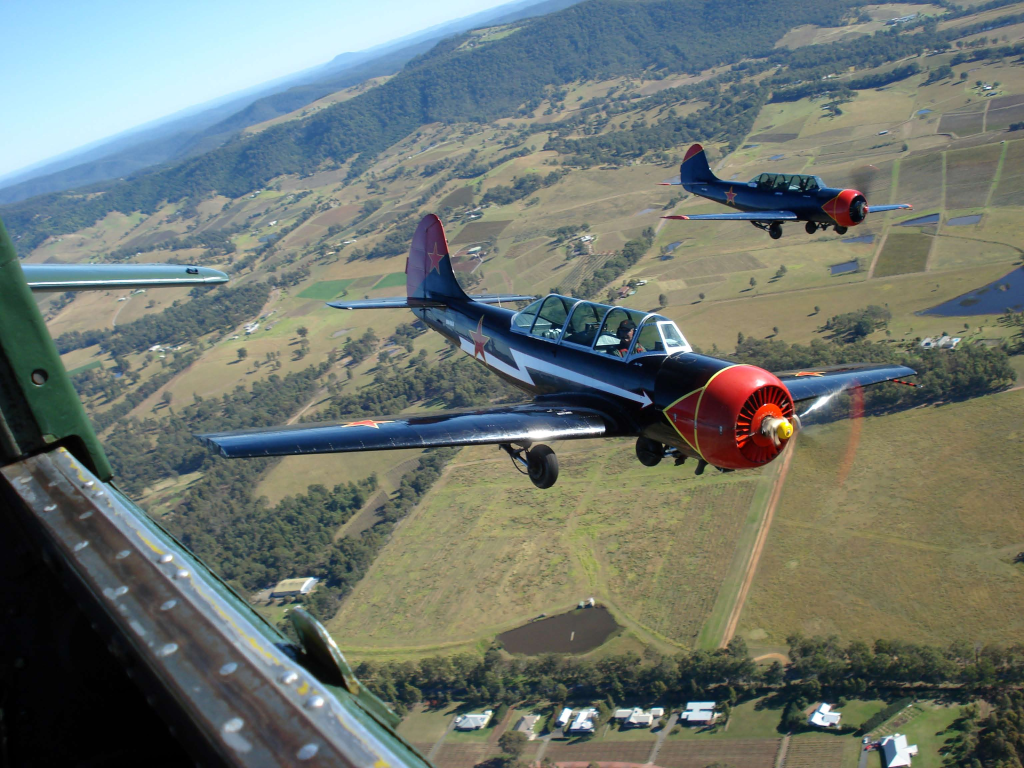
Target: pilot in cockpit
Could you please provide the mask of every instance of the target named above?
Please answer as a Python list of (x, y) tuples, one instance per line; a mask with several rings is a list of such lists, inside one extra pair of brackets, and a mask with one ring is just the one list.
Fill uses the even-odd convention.
[[(620, 357), (626, 357), (636, 329), (635, 323), (628, 319), (624, 319), (617, 328), (616, 335), (619, 341), (614, 350), (614, 354)], [(646, 351), (638, 343), (634, 353), (640, 353)]]

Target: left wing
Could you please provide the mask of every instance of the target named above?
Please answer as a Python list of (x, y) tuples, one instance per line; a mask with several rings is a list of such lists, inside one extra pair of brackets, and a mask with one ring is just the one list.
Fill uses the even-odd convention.
[(877, 212), (882, 212), (903, 209), (911, 209), (914, 207), (909, 204), (894, 204), (890, 205), (868, 205), (868, 213)]
[(594, 409), (530, 404), (459, 412), (451, 411), (424, 415), (383, 417), (338, 424), (308, 424), (196, 435), (199, 439), (227, 458), (242, 458), (327, 453), (508, 443), (530, 443), (540, 441), (602, 437), (620, 434), (610, 417)]
[(29, 287), (34, 291), (102, 290), (190, 285), (208, 285), (226, 283), (229, 277), (224, 273), (207, 267), (159, 264), (72, 264), (29, 264), (21, 263), (21, 267)]
[(916, 375), (916, 371), (906, 366), (877, 364), (850, 364), (806, 369), (798, 371), (788, 371), (775, 374), (786, 386), (795, 402), (831, 395), (851, 388), (864, 387), (889, 381), (903, 383), (900, 378)]
[(663, 219), (684, 220), (732, 220), (755, 221), (794, 221), (799, 219), (795, 213), (788, 211), (775, 211), (773, 212), (743, 212), (685, 215), (674, 215), (662, 216)]

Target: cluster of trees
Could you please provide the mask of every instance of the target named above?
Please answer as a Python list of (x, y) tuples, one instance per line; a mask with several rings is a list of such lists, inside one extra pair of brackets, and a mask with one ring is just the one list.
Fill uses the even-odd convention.
[(849, 343), (864, 338), (877, 330), (885, 327), (891, 318), (891, 313), (887, 308), (876, 305), (870, 305), (865, 308), (851, 312), (832, 316), (818, 330), (829, 334), (830, 339)]
[[(105, 447), (120, 485), (130, 493), (137, 493), (158, 480), (207, 469), (218, 459), (195, 439), (195, 433), (222, 431), (283, 424), (312, 398), (321, 385), (321, 379), (331, 365), (326, 361), (282, 377), (276, 374), (254, 382), (251, 388), (238, 387), (218, 398), (203, 398), (195, 395), (192, 404), (179, 404), (174, 411), (158, 419), (128, 419), (116, 424), (106, 441)], [(247, 462), (235, 462), (233, 466), (240, 467)]]
[(392, 227), (382, 240), (368, 249), (356, 248), (349, 257), (349, 261), (365, 258), (366, 259), (385, 258), (406, 253), (418, 222), (414, 217), (415, 211), (409, 211), (398, 220), (397, 225)]
[(808, 703), (842, 697), (899, 693), (909, 687), (961, 686), (973, 690), (1019, 685), (1024, 679), (1024, 645), (975, 647), (962, 641), (945, 648), (888, 640), (842, 643), (835, 637), (805, 637), (797, 635), (788, 638), (792, 662), (786, 670), (777, 662), (760, 667), (751, 661), (744, 641), (736, 638), (726, 650), (683, 652), (671, 657), (648, 653), (644, 660), (633, 652), (599, 659), (554, 655), (508, 657), (495, 645), (482, 657), (468, 654), (430, 657), (419, 661), (363, 662), (355, 671), (360, 680), (384, 700), (407, 706), (425, 699), (440, 701), (460, 700), (475, 705), (509, 704), (526, 699), (547, 699), (557, 704), (570, 700), (604, 701), (610, 709), (617, 703), (654, 702), (677, 703), (682, 700), (708, 698), (734, 703), (741, 698), (771, 693), (766, 705), (783, 710), (782, 729), (807, 724), (801, 708)]
[(998, 693), (989, 699), (992, 709), (986, 717), (981, 717), (979, 707), (974, 704), (968, 705), (950, 728), (952, 735), (946, 742), (946, 764), (952, 768), (1019, 768), (1024, 762), (1024, 693), (1018, 690), (1006, 690)]
[(349, 357), (351, 365), (356, 365), (369, 357), (376, 349), (379, 339), (372, 328), (368, 328), (361, 336), (355, 339), (347, 337), (342, 349), (343, 356)]
[(528, 173), (514, 178), (512, 185), (497, 185), (489, 189), (484, 195), (480, 203), (484, 204), (507, 205), (530, 196), (539, 190), (556, 184), (568, 171), (563, 169), (562, 171), (553, 171), (543, 176), (537, 173)]
[(98, 344), (104, 350), (117, 357), (134, 352), (141, 352), (157, 344), (172, 344), (196, 340), (209, 332), (228, 330), (261, 310), (269, 295), (267, 283), (257, 282), (234, 287), (225, 287), (220, 289), (196, 288), (192, 290), (190, 302), (177, 301), (159, 313), (151, 314), (109, 330), (71, 331), (61, 335), (54, 341), (60, 354)]
[(919, 73), (921, 69), (917, 63), (912, 62), (887, 71), (843, 81), (833, 79), (810, 81), (774, 90), (770, 98), (770, 102), (790, 102), (809, 97), (829, 96), (850, 97), (853, 91), (879, 88), (908, 78)]
[(678, 116), (670, 112), (653, 125), (635, 124), (627, 130), (619, 130), (576, 139), (554, 136), (544, 147), (566, 156), (563, 162), (569, 165), (584, 167), (607, 163), (623, 163), (651, 152), (661, 152), (700, 140), (704, 141), (715, 139), (723, 141), (733, 148), (750, 132), (753, 122), (768, 96), (768, 90), (753, 83), (736, 83), (719, 91), (714, 91), (708, 95), (708, 105), (688, 115)]
[(814, 339), (809, 345), (789, 344), (781, 341), (745, 338), (741, 334), (732, 358), (740, 362), (753, 364), (772, 371), (797, 370), (815, 366), (835, 365), (859, 362), (907, 365), (919, 372), (914, 381), (920, 387), (885, 386), (868, 388), (865, 392), (865, 406), (868, 412), (883, 412), (917, 406), (921, 404), (970, 398), (1007, 387), (1017, 379), (1005, 350), (977, 345), (962, 346), (951, 352), (924, 350), (907, 351), (887, 344), (859, 341), (847, 344), (837, 344)]
[(208, 230), (177, 237), (172, 236), (168, 233), (159, 233), (166, 236), (146, 244), (133, 247), (124, 247), (110, 251), (106, 258), (111, 261), (122, 261), (138, 254), (160, 250), (172, 251), (197, 248), (208, 249), (203, 258), (221, 255), (226, 255), (236, 252), (237, 247), (231, 238), (243, 229), (243, 225), (235, 225), (225, 228)]
[(445, 359), (431, 365), (426, 361), (426, 357), (413, 358), (409, 367), (401, 368), (395, 364), (382, 362), (375, 375), (372, 385), (350, 394), (336, 394), (328, 407), (320, 410), (316, 416), (321, 420), (333, 420), (359, 416), (377, 416), (398, 413), (416, 403), (424, 401), (439, 401), (447, 407), (469, 407), (485, 404), (497, 398), (508, 398), (520, 396), (517, 390), (462, 355), (453, 359)]
[(518, 150), (497, 157), (488, 162), (478, 160), (479, 151), (475, 149), (471, 150), (465, 157), (457, 161), (452, 158), (445, 158), (422, 167), (421, 176), (430, 177), (450, 168), (451, 171), (447, 178), (464, 179), (472, 179), (484, 175), (489, 171), (511, 160), (528, 155), (530, 151), (528, 147), (523, 147)]
[(582, 282), (578, 289), (573, 291), (573, 295), (582, 298), (593, 298), (609, 283), (617, 279), (644, 256), (654, 242), (655, 234), (653, 228), (648, 227), (644, 229), (640, 237), (626, 242), (621, 252), (605, 262), (603, 266)]

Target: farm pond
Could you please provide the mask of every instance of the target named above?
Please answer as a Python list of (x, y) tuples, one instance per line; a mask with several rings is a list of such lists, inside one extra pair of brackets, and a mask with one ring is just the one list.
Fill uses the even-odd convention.
[(985, 286), (918, 313), (924, 315), (959, 316), (986, 314), (1000, 314), (1009, 309), (1016, 312), (1024, 311), (1024, 268), (1017, 268), (1003, 277)]
[(585, 653), (603, 644), (619, 627), (612, 615), (602, 606), (575, 610), (548, 618), (537, 620), (498, 635), (498, 639), (508, 652), (529, 655), (548, 653)]

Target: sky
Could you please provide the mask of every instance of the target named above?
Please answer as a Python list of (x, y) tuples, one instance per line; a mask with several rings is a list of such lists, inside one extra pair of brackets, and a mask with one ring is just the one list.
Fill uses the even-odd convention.
[(130, 0), (0, 0), (4, 46), (0, 73), (0, 176), (206, 101), (324, 63), (343, 52), (361, 50), (505, 3), (509, 0), (290, 0)]

